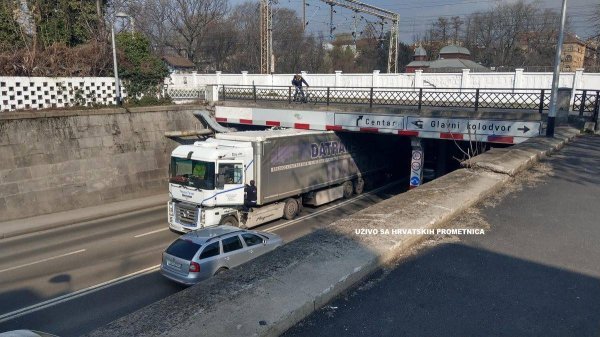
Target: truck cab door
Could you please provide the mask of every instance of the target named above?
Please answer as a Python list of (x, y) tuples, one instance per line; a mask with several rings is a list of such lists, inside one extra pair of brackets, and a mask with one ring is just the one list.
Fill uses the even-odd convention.
[(216, 204), (221, 205), (244, 205), (244, 167), (242, 161), (221, 161), (218, 165)]

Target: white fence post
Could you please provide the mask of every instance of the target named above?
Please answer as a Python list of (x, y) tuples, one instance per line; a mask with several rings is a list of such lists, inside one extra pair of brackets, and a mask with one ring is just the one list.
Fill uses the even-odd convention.
[(516, 68), (515, 71), (513, 82), (513, 90), (516, 89), (522, 88), (522, 84), (523, 74), (524, 69), (520, 68)]
[(582, 87), (582, 79), (584, 70), (583, 68), (579, 68), (575, 70), (575, 73), (573, 77), (573, 80), (571, 88), (572, 89), (571, 94), (570, 101), (570, 105), (572, 108), (574, 101), (575, 92), (578, 88)]
[(342, 71), (340, 70), (336, 70), (335, 73), (335, 80), (334, 85), (335, 87), (342, 86)]
[(218, 95), (218, 91), (219, 89), (218, 85), (207, 85), (206, 88), (206, 98), (207, 102), (212, 103), (217, 102), (219, 98)]
[(242, 85), (246, 85), (248, 84), (247, 81), (247, 77), (248, 71), (243, 71), (241, 72), (242, 76)]
[(372, 87), (378, 87), (379, 85), (379, 76), (380, 70), (373, 70), (372, 77)]
[(197, 75), (198, 75), (197, 71), (192, 71), (192, 81), (194, 90), (199, 88), (198, 79)]
[(217, 83), (215, 84), (220, 85), (221, 85), (221, 76), (222, 72), (220, 71), (216, 71), (216, 79)]
[(422, 75), (423, 71), (422, 69), (416, 69), (414, 75), (414, 87), (417, 88), (422, 88), (423, 86), (423, 79)]
[(470, 74), (470, 69), (462, 69), (461, 84), (461, 89), (469, 88), (471, 87)]

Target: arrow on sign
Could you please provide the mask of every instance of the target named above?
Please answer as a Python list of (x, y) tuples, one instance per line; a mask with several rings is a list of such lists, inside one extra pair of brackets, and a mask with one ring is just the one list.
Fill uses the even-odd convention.
[(516, 129), (524, 132), (522, 133), (525, 133), (529, 131), (530, 129), (526, 126), (524, 126), (521, 128)]
[(424, 128), (423, 127), (423, 122), (422, 120), (418, 120), (411, 123), (420, 129)]
[(356, 125), (358, 128), (359, 121), (363, 119), (363, 117), (365, 116), (361, 115), (356, 119)]

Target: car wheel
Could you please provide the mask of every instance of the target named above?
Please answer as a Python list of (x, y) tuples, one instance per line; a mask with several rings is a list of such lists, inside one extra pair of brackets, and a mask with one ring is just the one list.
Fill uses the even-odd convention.
[(291, 220), (295, 218), (299, 211), (299, 208), (298, 203), (295, 199), (291, 198), (290, 198), (285, 201), (284, 210), (284, 218), (288, 220)]
[(343, 185), (343, 198), (347, 199), (351, 197), (353, 193), (354, 188), (352, 182), (350, 181), (346, 181)]
[(365, 182), (362, 178), (358, 178), (354, 183), (354, 191), (356, 195), (362, 194), (364, 190)]
[(231, 226), (238, 227), (238, 220), (233, 216), (227, 216), (221, 219), (223, 220), (220, 221), (220, 225), (227, 225)]
[(220, 268), (215, 272), (214, 276), (215, 276), (222, 273), (226, 272), (229, 269), (222, 267)]

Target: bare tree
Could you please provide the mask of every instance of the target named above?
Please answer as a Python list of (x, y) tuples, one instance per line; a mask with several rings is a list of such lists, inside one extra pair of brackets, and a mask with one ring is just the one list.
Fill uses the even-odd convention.
[(200, 62), (202, 44), (207, 31), (206, 28), (212, 23), (224, 17), (228, 8), (228, 4), (227, 0), (169, 0), (164, 4), (167, 9), (166, 18), (175, 33), (174, 39), (167, 41), (167, 46), (177, 49), (183, 47), (188, 57), (194, 62)]
[(252, 2), (248, 1), (235, 7), (231, 15), (231, 21), (235, 23), (235, 28), (238, 35), (238, 42), (236, 45), (236, 51), (231, 60), (231, 69), (236, 72), (243, 71), (258, 72), (260, 63), (260, 33), (259, 26), (260, 8), (258, 2)]
[(235, 28), (235, 24), (230, 17), (228, 19), (216, 21), (208, 26), (208, 34), (205, 39), (205, 47), (203, 49), (210, 62), (213, 70), (232, 71), (233, 64), (232, 60), (236, 50), (238, 41), (239, 35)]
[(453, 43), (458, 45), (460, 36), (461, 28), (464, 23), (464, 22), (459, 16), (455, 16), (451, 18), (451, 24), (453, 31)]
[(589, 17), (588, 21), (592, 24), (592, 28), (594, 29), (594, 34), (593, 38), (600, 40), (600, 3), (599, 3), (595, 5), (593, 9), (589, 15)]
[(168, 49), (171, 48), (173, 53), (179, 54), (179, 48), (173, 42), (176, 38), (174, 31), (168, 21), (168, 16), (171, 11), (171, 0), (133, 0), (128, 7), (128, 11), (135, 19), (138, 24), (136, 28), (140, 30), (149, 38), (156, 53), (160, 55), (168, 54)]

